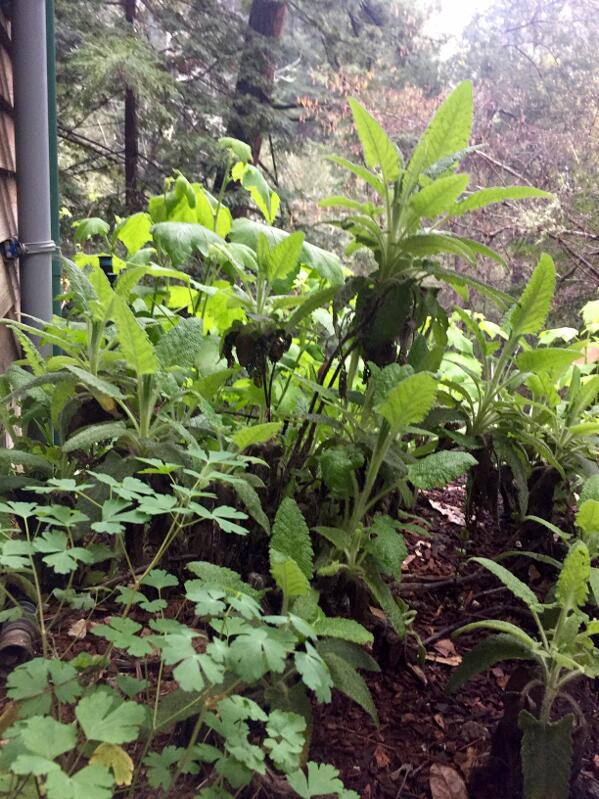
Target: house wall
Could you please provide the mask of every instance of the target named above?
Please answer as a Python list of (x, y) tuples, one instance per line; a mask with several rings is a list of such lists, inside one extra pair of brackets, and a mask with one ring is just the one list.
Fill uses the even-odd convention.
[[(17, 197), (15, 167), (15, 142), (11, 50), (10, 2), (1, 2), (0, 7), (0, 242), (17, 234)], [(7, 265), (0, 257), (0, 318), (18, 318), (19, 306), (18, 270), (15, 262)], [(4, 326), (0, 326), (0, 374), (16, 356), (18, 352), (12, 335)]]

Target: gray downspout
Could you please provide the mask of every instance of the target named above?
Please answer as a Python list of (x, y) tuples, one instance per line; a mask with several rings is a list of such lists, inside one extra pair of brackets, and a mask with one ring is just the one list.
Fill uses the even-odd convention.
[(19, 238), (24, 248), (20, 261), (21, 313), (45, 321), (52, 318), (52, 257), (55, 247), (52, 241), (49, 150), (46, 26), (46, 11), (45, 0), (17, 0), (13, 4), (12, 34), (13, 46), (13, 68), (16, 144), (16, 162), (18, 202)]

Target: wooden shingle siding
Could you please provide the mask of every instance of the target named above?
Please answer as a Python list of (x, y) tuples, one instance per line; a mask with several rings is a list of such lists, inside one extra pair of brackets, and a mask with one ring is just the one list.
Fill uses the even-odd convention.
[[(10, 3), (2, 2), (0, 6), (0, 241), (17, 235), (17, 193), (15, 169), (15, 136), (13, 107), (14, 101), (13, 92), (11, 48)], [(0, 258), (0, 317), (18, 318), (19, 306), (18, 272), (15, 264), (6, 265)], [(0, 373), (19, 355), (13, 337), (4, 326), (0, 326)]]

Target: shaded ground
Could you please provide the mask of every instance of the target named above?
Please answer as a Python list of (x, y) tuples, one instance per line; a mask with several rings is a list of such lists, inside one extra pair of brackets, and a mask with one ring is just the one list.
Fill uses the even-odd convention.
[[(444, 691), (451, 671), (460, 661), (460, 653), (468, 650), (475, 639), (471, 636), (452, 641), (450, 636), (456, 627), (479, 618), (497, 617), (526, 624), (526, 614), (492, 576), (478, 573), (478, 566), (466, 562), (471, 555), (492, 556), (505, 549), (505, 538), (498, 538), (492, 524), (481, 524), (476, 535), (466, 540), (460, 520), (463, 490), (453, 487), (445, 491), (432, 491), (421, 503), (419, 511), (431, 524), (431, 537), (425, 541), (409, 540), (410, 555), (403, 587), (406, 599), (419, 611), (414, 627), (426, 646), (426, 661), (418, 664), (415, 643), (408, 643), (399, 654), (391, 644), (384, 645), (378, 655), (384, 670), (369, 681), (382, 722), (378, 731), (367, 716), (354, 704), (337, 694), (332, 705), (318, 709), (314, 730), (312, 758), (331, 762), (341, 769), (347, 785), (360, 793), (363, 799), (514, 799), (505, 766), (491, 771), (488, 767), (492, 744), (503, 752), (518, 745), (513, 739), (506, 741), (495, 731), (503, 713), (505, 689), (515, 664), (500, 665), (473, 681), (452, 697)], [(599, 798), (599, 706), (597, 688), (589, 684), (578, 698), (583, 702), (591, 732), (583, 760), (582, 774), (576, 789), (580, 799)], [(534, 566), (529, 566), (528, 580), (542, 588), (543, 577)], [(438, 780), (434, 794), (431, 790), (431, 775)], [(450, 579), (459, 573), (464, 581), (457, 584)], [(414, 594), (406, 590), (414, 583)], [(423, 584), (430, 579), (431, 589)]]

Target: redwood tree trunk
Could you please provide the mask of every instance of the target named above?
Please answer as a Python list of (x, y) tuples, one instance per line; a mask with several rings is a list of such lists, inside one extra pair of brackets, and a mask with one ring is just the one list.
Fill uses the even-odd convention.
[(280, 41), (287, 15), (287, 3), (279, 0), (253, 0), (249, 17), (248, 28), (235, 91), (232, 114), (228, 128), (229, 135), (247, 142), (251, 147), (254, 164), (258, 162), (264, 133), (268, 128), (276, 65), (276, 45)]
[[(136, 212), (139, 198), (138, 191), (138, 125), (137, 104), (135, 90), (128, 85), (125, 89), (125, 108), (124, 131), (125, 148), (124, 152), (125, 162), (125, 192), (126, 208), (129, 213)], [(125, 15), (128, 28), (132, 29), (136, 18), (136, 0), (124, 0)]]

